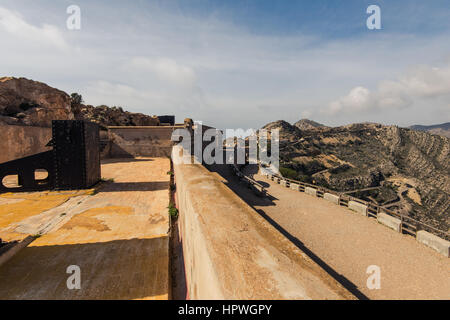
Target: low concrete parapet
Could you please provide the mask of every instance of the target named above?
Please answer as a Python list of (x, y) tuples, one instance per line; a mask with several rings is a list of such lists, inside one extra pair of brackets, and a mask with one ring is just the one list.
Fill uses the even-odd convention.
[(350, 200), (348, 203), (348, 208), (362, 215), (367, 216), (367, 206), (361, 203), (354, 201)]
[(281, 185), (285, 187), (287, 187), (287, 181), (285, 180), (281, 180), (280, 182), (280, 186)]
[(353, 295), (303, 252), (293, 244), (268, 222), (223, 183), (222, 179), (199, 164), (183, 164), (178, 161), (179, 149), (176, 145), (172, 155), (176, 184), (176, 196), (179, 213), (178, 220), (184, 258), (187, 290), (190, 299), (318, 299), (322, 300), (347, 299), (356, 299)]
[(448, 241), (428, 232), (423, 230), (421, 230), (417, 232), (417, 241), (433, 249), (446, 257), (450, 257), (450, 241)]
[(290, 183), (290, 189), (297, 190), (295, 191), (300, 191), (300, 186), (298, 184)]
[(281, 180), (281, 179), (277, 177), (276, 176), (274, 181), (278, 183), (279, 185)]
[(323, 197), (324, 199), (333, 203), (337, 205), (339, 205), (339, 196), (329, 193), (324, 193), (324, 197)]
[(398, 232), (401, 232), (401, 220), (397, 218), (391, 216), (385, 213), (381, 212), (380, 211), (377, 215), (377, 221), (382, 224)]
[(317, 196), (317, 189), (316, 189), (309, 187), (305, 187), (305, 193), (313, 196)]

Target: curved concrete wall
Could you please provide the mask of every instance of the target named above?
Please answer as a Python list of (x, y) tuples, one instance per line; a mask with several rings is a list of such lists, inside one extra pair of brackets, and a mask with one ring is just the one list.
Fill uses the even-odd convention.
[(52, 139), (52, 129), (45, 127), (19, 126), (11, 125), (0, 125), (0, 132), (1, 136), (0, 143), (0, 163), (9, 161), (31, 155), (52, 149), (45, 146)]
[(180, 212), (179, 222), (185, 265), (188, 294), (191, 299), (354, 299), (354, 296), (286, 238), (226, 186), (219, 177), (200, 165), (192, 164), (177, 164), (180, 154), (180, 147), (176, 146), (173, 150), (172, 157), (174, 164), (178, 208)]
[(109, 135), (109, 139), (111, 144), (109, 154), (112, 157), (133, 157), (138, 156), (161, 157), (170, 156), (173, 143), (171, 140), (172, 132), (177, 128), (185, 128), (182, 126), (156, 126), (140, 127), (124, 126), (122, 127), (108, 127)]

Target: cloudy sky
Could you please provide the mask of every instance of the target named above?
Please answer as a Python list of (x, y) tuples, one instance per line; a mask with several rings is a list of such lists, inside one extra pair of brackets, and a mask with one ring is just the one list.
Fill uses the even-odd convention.
[[(369, 121), (404, 126), (415, 124), (432, 124), (450, 121), (450, 0), (395, 0), (383, 1), (347, 0), (343, 1), (243, 0), (126, 1), (2, 0), (0, 4), (0, 76), (24, 77), (41, 81), (70, 93), (75, 92), (82, 94), (86, 103), (96, 105), (102, 104), (123, 106), (126, 110), (151, 114), (175, 114), (181, 122), (186, 116), (220, 128), (258, 128), (270, 121), (282, 119), (293, 122), (305, 117), (330, 125)], [(381, 30), (369, 30), (366, 25), (368, 6), (373, 4), (381, 8)], [(66, 11), (69, 5), (78, 5), (81, 10), (81, 30), (69, 30), (65, 24), (69, 16)]]

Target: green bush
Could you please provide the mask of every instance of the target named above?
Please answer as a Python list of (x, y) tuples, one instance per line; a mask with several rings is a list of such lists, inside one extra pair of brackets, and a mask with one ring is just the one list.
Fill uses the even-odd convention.
[(297, 172), (295, 170), (288, 168), (284, 167), (280, 167), (279, 172), (280, 170), (281, 175), (286, 178), (295, 179), (297, 178)]
[(173, 218), (177, 218), (179, 213), (177, 208), (171, 203), (172, 204), (169, 204), (168, 208), (169, 210), (168, 209), (169, 215)]

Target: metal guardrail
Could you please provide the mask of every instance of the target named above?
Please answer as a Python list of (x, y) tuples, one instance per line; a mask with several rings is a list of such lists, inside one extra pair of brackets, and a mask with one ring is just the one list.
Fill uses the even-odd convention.
[(232, 165), (233, 170), (238, 177), (249, 186), (253, 186), (260, 194), (265, 195), (267, 194), (266, 188), (255, 180), (249, 177), (248, 177), (240, 171), (239, 167), (235, 164)]
[(339, 192), (323, 187), (283, 177), (279, 175), (275, 174), (266, 173), (266, 176), (270, 176), (271, 180), (277, 179), (280, 184), (281, 180), (286, 181), (285, 187), (290, 188), (290, 183), (298, 185), (300, 191), (304, 192), (306, 187), (312, 188), (317, 190), (316, 196), (323, 198), (325, 193), (328, 193), (339, 197), (338, 205), (348, 207), (349, 201), (357, 202), (366, 206), (367, 208), (366, 216), (377, 218), (380, 212), (393, 216), (401, 221), (401, 233), (405, 233), (413, 236), (417, 236), (417, 232), (421, 230), (427, 231), (446, 240), (450, 240), (450, 233), (439, 229), (430, 225), (395, 211), (384, 208), (376, 204), (359, 199), (345, 194), (346, 193)]

